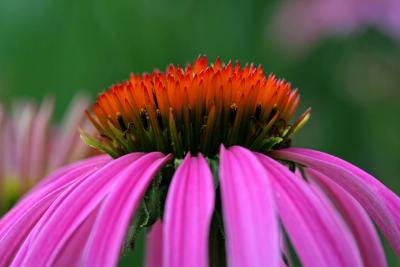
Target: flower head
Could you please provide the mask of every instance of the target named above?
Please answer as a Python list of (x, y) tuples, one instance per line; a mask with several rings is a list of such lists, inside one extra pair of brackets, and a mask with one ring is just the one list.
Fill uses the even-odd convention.
[(136, 231), (149, 227), (146, 256), (147, 266), (278, 266), (291, 265), (291, 256), (287, 246), (290, 242), (303, 266), (387, 266), (380, 240), (372, 221), (376, 223), (399, 255), (400, 251), (400, 199), (376, 179), (353, 165), (328, 154), (309, 149), (289, 148), (291, 135), (309, 118), (309, 110), (293, 124), (289, 122), (299, 101), (296, 91), (292, 91), (288, 83), (265, 77), (260, 68), (225, 65), (218, 61), (209, 67), (202, 56), (194, 64), (182, 69), (170, 66), (165, 73), (157, 71), (150, 75), (132, 76), (128, 82), (113, 87), (101, 96), (87, 115), (98, 130), (98, 138), (83, 133), (84, 141), (112, 155), (97, 156), (62, 168), (52, 174), (19, 202), (17, 206), (0, 220), (0, 265), (25, 266), (116, 266), (124, 246), (128, 248)]
[(83, 96), (77, 96), (73, 101), (68, 112), (66, 113), (61, 125), (54, 127), (51, 121), (53, 113), (53, 99), (45, 99), (38, 108), (34, 103), (27, 101), (15, 102), (12, 107), (11, 112), (7, 112), (0, 104), (0, 147), (2, 148), (0, 152), (0, 181), (3, 191), (0, 200), (0, 211), (3, 204), (6, 207), (10, 205), (9, 201), (13, 201), (29, 189), (51, 171), (56, 169), (68, 163), (90, 156), (91, 149), (84, 145), (79, 138), (78, 127), (83, 127), (83, 119), (82, 112), (88, 106), (88, 101)]
[(170, 65), (165, 73), (155, 70), (152, 74), (132, 75), (128, 81), (114, 86), (99, 96), (92, 108), (92, 113), (86, 112), (89, 119), (98, 130), (101, 142), (98, 147), (111, 154), (117, 156), (136, 151), (159, 151), (165, 153), (173, 153), (175, 157), (181, 158), (189, 151), (193, 154), (200, 152), (205, 156), (212, 157), (218, 154), (220, 144), (231, 145), (241, 145), (257, 151), (267, 152), (269, 149), (287, 146), (291, 136), (309, 117), (309, 109), (292, 126), (289, 123), (295, 112), (300, 100), (297, 91), (292, 89), (290, 84), (271, 75), (267, 78), (264, 74), (261, 66), (247, 65), (242, 69), (238, 63), (221, 64), (218, 58), (214, 65), (208, 66), (206, 57), (199, 57), (193, 65), (187, 65), (185, 69)]

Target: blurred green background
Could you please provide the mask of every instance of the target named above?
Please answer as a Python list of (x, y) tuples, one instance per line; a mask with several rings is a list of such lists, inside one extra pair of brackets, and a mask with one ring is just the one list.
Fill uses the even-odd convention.
[[(309, 106), (313, 108), (311, 121), (294, 140), (295, 145), (326, 151), (354, 163), (378, 177), (399, 195), (400, 189), (400, 87), (400, 40), (384, 34), (372, 27), (344, 36), (328, 36), (319, 40), (307, 49), (300, 51), (293, 50), (280, 44), (268, 29), (279, 1), (211, 1), (147, 1), (143, 0), (93, 1), (62, 0), (56, 1), (1, 0), (0, 8), (0, 101), (7, 103), (17, 98), (31, 98), (39, 101), (46, 95), (57, 96), (56, 114), (59, 118), (74, 94), (83, 90), (93, 97), (113, 83), (127, 79), (131, 72), (150, 71), (154, 68), (164, 69), (168, 63), (184, 64), (196, 58), (198, 54), (205, 54), (213, 61), (218, 55), (224, 61), (239, 59), (241, 63), (252, 62), (262, 65), (267, 73), (271, 72), (290, 81), (302, 93), (302, 110)], [(396, 265), (395, 255), (388, 249), (392, 266)]]

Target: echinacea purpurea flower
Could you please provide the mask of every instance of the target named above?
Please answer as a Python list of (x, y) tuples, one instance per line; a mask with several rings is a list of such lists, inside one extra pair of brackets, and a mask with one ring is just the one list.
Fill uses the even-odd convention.
[(375, 178), (351, 164), (331, 155), (310, 149), (290, 148), (292, 135), (309, 119), (309, 109), (291, 125), (290, 121), (299, 103), (298, 93), (287, 83), (272, 76), (265, 77), (261, 67), (222, 64), (219, 60), (209, 66), (205, 57), (199, 57), (195, 63), (182, 68), (171, 66), (164, 72), (156, 70), (151, 74), (134, 75), (126, 82), (112, 86), (110, 90), (101, 94), (87, 115), (98, 132), (98, 137), (82, 133), (85, 142), (112, 156), (98, 156), (63, 168), (53, 173), (32, 191), (12, 210), (0, 220), (0, 265), (25, 266), (116, 266), (125, 243), (127, 247), (138, 229), (151, 226), (147, 241), (146, 266), (223, 266), (226, 260), (228, 266), (283, 266), (292, 264), (286, 244), (291, 244), (303, 266), (387, 266), (379, 238), (371, 219), (377, 224), (396, 252), (400, 254), (400, 199)]

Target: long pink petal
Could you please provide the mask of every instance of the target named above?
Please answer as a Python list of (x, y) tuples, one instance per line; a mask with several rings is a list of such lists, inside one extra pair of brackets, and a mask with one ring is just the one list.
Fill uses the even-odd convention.
[(162, 223), (159, 219), (152, 227), (150, 231), (147, 236), (146, 243), (146, 247), (145, 266), (148, 267), (162, 267), (163, 255), (163, 227)]
[(158, 152), (152, 152), (143, 157), (143, 158), (122, 172), (121, 175), (112, 186), (110, 192), (103, 205), (87, 246), (83, 261), (85, 266), (116, 266), (120, 255), (125, 236), (134, 213), (151, 181), (159, 170), (170, 158), (170, 156), (165, 156)]
[(31, 205), (37, 202), (46, 195), (73, 181), (78, 177), (90, 171), (98, 168), (106, 163), (112, 159), (107, 156), (98, 156), (88, 159), (69, 165), (58, 170), (49, 175), (48, 177), (43, 179), (38, 185), (29, 192), (19, 201), (15, 207), (0, 219), (0, 237), (1, 239), (1, 234), (8, 223), (13, 223), (18, 216), (30, 209)]
[(52, 173), (49, 177), (53, 182), (47, 185), (43, 185), (39, 184), (28, 193), (6, 214), (1, 218), (0, 223), (0, 239), (5, 230), (5, 227), (9, 227), (9, 224), (13, 224), (16, 218), (20, 217), (22, 214), (30, 209), (32, 205), (40, 201), (42, 198), (56, 190), (60, 192), (59, 189), (70, 183), (82, 175), (83, 175), (92, 170), (94, 170), (103, 165), (108, 160), (104, 160), (102, 156), (101, 158), (96, 157), (96, 158), (85, 160), (79, 163), (64, 168)]
[(400, 198), (398, 197), (375, 178), (351, 164), (328, 154), (308, 149), (294, 149), (293, 148), (275, 151), (274, 156), (299, 163), (310, 167), (324, 174), (342, 187), (348, 192), (364, 207), (380, 228), (393, 247), (397, 254), (400, 255)]
[(258, 154), (258, 157), (270, 175), (275, 194), (275, 199), (277, 204), (280, 217), (291, 241), (300, 259), (304, 266), (362, 266), (359, 252), (353, 239), (346, 228), (344, 228), (344, 224), (340, 222), (340, 218), (335, 218), (333, 213), (328, 211), (326, 206), (314, 193), (304, 181), (295, 175), (282, 165), (274, 160), (262, 154)]
[(209, 166), (201, 154), (196, 157), (191, 157), (189, 152), (174, 175), (168, 193), (164, 214), (164, 232), (163, 245), (164, 249), (163, 254), (164, 267), (176, 267), (193, 266), (204, 267), (208, 266), (208, 241), (209, 229), (214, 208), (215, 192), (212, 175)]
[(227, 255), (229, 266), (250, 266), (255, 267), (260, 266), (278, 266), (280, 257), (279, 230), (275, 204), (273, 198), (273, 190), (269, 182), (268, 176), (263, 167), (252, 152), (244, 148), (238, 147), (233, 147), (227, 150), (222, 146), (220, 154), (221, 158), (220, 163), (219, 173), (224, 222), (226, 233), (226, 237)]
[(306, 169), (310, 179), (319, 185), (330, 198), (349, 226), (356, 240), (365, 266), (368, 267), (383, 267), (387, 265), (383, 249), (378, 235), (368, 215), (357, 201), (338, 185), (322, 174), (310, 169)]
[(400, 229), (400, 199), (394, 192), (389, 189), (382, 183), (377, 179), (363, 170), (357, 167), (352, 164), (332, 155), (322, 152), (314, 150), (309, 149), (295, 148), (291, 148), (286, 150), (280, 150), (286, 152), (288, 151), (296, 153), (305, 154), (310, 156), (342, 167), (353, 173), (359, 177), (359, 179), (363, 181), (367, 184), (378, 194), (385, 200), (388, 207), (393, 213), (394, 217), (395, 215)]
[[(81, 224), (75, 232), (64, 245), (57, 257), (52, 266), (70, 266), (68, 267), (76, 266), (80, 266), (81, 262), (81, 258), (79, 257), (84, 249), (86, 245), (88, 239), (95, 223), (96, 218), (98, 214), (98, 208), (91, 213)], [(75, 255), (77, 256), (70, 256)]]
[(110, 156), (106, 155), (97, 155), (99, 156), (95, 156), (68, 164), (63, 167), (58, 168), (56, 171), (54, 171), (44, 178), (40, 180), (38, 184), (37, 184), (34, 189), (29, 192), (35, 191), (37, 189), (54, 182), (59, 179), (60, 179), (61, 175), (61, 173), (64, 173), (70, 170), (75, 170), (82, 167), (86, 168), (87, 167), (92, 164), (101, 165), (103, 166), (106, 163), (110, 162), (112, 159)]
[(53, 261), (57, 258), (63, 246), (70, 238), (87, 218), (100, 204), (110, 190), (110, 187), (114, 180), (119, 179), (118, 174), (130, 165), (134, 165), (139, 158), (144, 154), (140, 153), (132, 153), (114, 160), (95, 172), (86, 179), (64, 198), (58, 198), (46, 212), (31, 232), (28, 238), (30, 242), (25, 242), (23, 246), (30, 246), (25, 254), (23, 249), (16, 256), (13, 262), (13, 266), (38, 266), (51, 265)]
[(82, 175), (70, 183), (59, 187), (40, 198), (34, 198), (27, 209), (25, 209), (13, 220), (3, 226), (0, 232), (0, 266), (4, 266), (9, 265), (15, 255), (32, 229), (55, 200), (66, 191), (70, 188), (74, 188), (78, 184), (84, 180), (91, 172)]

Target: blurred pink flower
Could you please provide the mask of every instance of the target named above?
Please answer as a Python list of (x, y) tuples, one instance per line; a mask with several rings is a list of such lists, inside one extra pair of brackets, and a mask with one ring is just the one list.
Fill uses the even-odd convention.
[[(15, 194), (11, 197), (17, 197), (29, 189), (48, 173), (68, 163), (87, 157), (91, 149), (81, 141), (77, 129), (79, 127), (86, 127), (83, 123), (83, 118), (82, 114), (84, 110), (88, 106), (88, 102), (86, 98), (79, 96), (73, 100), (60, 125), (55, 126), (52, 121), (53, 109), (53, 99), (45, 99), (38, 108), (33, 102), (24, 101), (16, 102), (12, 105), (11, 112), (7, 112), (0, 104), (0, 182), (2, 185), (2, 190), (11, 190), (11, 192), (2, 192), (2, 195)], [(6, 200), (0, 198), (0, 207), (2, 202)]]
[(360, 31), (371, 26), (376, 27), (382, 31), (396, 38), (400, 38), (400, 1), (396, 0), (290, 0), (292, 1), (285, 0), (279, 5), (272, 21), (272, 30), (281, 41), (292, 48), (296, 49), (307, 48), (320, 39), (327, 36), (334, 35), (344, 35)]

